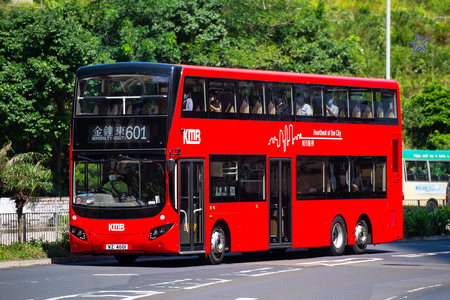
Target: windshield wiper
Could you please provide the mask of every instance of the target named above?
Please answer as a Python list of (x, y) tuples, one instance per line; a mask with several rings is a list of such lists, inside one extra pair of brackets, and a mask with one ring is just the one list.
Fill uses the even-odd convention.
[(106, 160), (103, 159), (97, 160), (81, 155), (77, 155), (78, 160), (79, 159), (86, 160), (92, 162), (102, 162)]
[[(135, 161), (139, 161), (140, 159), (133, 158), (122, 154), (119, 154), (119, 158), (121, 158)], [(143, 159), (144, 161), (147, 159)]]

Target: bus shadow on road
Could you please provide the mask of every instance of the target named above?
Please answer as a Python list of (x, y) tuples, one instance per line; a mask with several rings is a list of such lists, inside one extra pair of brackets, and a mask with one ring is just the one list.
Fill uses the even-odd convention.
[[(227, 253), (224, 258), (222, 264), (228, 264), (251, 263), (290, 260), (298, 260), (329, 257), (334, 257), (336, 256), (331, 256), (326, 248), (312, 248), (310, 249), (301, 249), (281, 251), (282, 250), (272, 251), (266, 251), (242, 253)], [(108, 266), (115, 267), (119, 266), (130, 267), (146, 267), (169, 268), (194, 267), (206, 265), (205, 261), (202, 256), (159, 256), (143, 256), (138, 258), (135, 263), (122, 264), (114, 259), (100, 260), (80, 262), (78, 264), (93, 266)], [(368, 254), (378, 254), (396, 252), (391, 250), (370, 248), (372, 249), (367, 249), (365, 254), (359, 255), (344, 253), (342, 257), (362, 257)]]

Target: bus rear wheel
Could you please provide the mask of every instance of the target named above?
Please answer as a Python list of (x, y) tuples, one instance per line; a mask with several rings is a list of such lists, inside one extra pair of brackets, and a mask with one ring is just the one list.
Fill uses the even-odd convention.
[(368, 243), (369, 235), (369, 230), (366, 221), (362, 220), (359, 220), (356, 226), (355, 231), (355, 244), (351, 246), (350, 251), (355, 254), (363, 254), (365, 251)]
[(206, 255), (206, 259), (207, 263), (214, 265), (219, 264), (222, 262), (225, 252), (226, 248), (226, 235), (224, 230), (220, 226), (216, 225), (213, 229), (211, 235), (210, 245), (210, 249), (211, 253), (208, 255)]
[(338, 256), (342, 255), (345, 249), (346, 239), (346, 230), (345, 223), (343, 219), (343, 218), (338, 216), (334, 220), (331, 227), (331, 231), (330, 236), (331, 240), (330, 251), (332, 255)]

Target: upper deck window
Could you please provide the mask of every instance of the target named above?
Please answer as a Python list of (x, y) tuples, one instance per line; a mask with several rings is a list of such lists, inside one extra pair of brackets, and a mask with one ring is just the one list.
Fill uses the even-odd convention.
[(81, 78), (78, 83), (76, 104), (75, 115), (92, 115), (111, 116), (134, 115), (167, 115), (167, 99), (169, 88), (169, 76), (156, 74), (109, 74), (111, 75), (98, 76)]

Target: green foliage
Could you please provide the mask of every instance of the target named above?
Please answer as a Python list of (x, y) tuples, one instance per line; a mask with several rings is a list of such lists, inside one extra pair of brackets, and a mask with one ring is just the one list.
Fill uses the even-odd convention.
[(43, 250), (49, 258), (63, 257), (67, 257), (71, 255), (70, 246), (69, 231), (65, 231), (60, 234), (62, 234), (62, 238), (57, 240), (53, 242), (41, 241), (41, 246)]
[(450, 207), (438, 207), (433, 212), (423, 207), (416, 207), (411, 206), (407, 207), (404, 207), (404, 218), (403, 222), (404, 228), (404, 237), (427, 236), (449, 234), (450, 224)]
[(71, 255), (70, 248), (69, 236), (69, 232), (66, 231), (61, 233), (62, 234), (62, 238), (56, 241), (52, 242), (43, 241), (43, 238), (37, 239), (33, 239), (28, 243), (21, 243), (17, 242), (10, 245), (4, 245), (0, 244), (0, 261), (25, 260), (39, 259), (46, 258), (67, 257)]
[(16, 242), (10, 245), (4, 245), (0, 244), (0, 261), (24, 260), (36, 259), (47, 258), (46, 254), (41, 247), (34, 244), (29, 244)]
[(412, 147), (419, 149), (446, 150), (450, 150), (450, 89), (443, 88), (443, 86), (436, 84), (426, 86), (420, 94), (412, 96), (410, 101), (404, 101), (402, 114), (403, 118), (403, 126), (405, 134), (411, 142)]
[(0, 120), (0, 145), (7, 141), (7, 137), (14, 138), (16, 151), (21, 152), (35, 152), (52, 158), (49, 163), (55, 173), (55, 179), (59, 186), (61, 179), (68, 176), (62, 174), (62, 169), (68, 157), (70, 112), (75, 73), (79, 66), (109, 61), (108, 56), (100, 48), (100, 39), (83, 27), (84, 16), (80, 5), (77, 0), (66, 0), (59, 2), (48, 2), (44, 9), (20, 9), (0, 10)]
[[(385, 1), (347, 0), (289, 0), (97, 0), (89, 1), (67, 0), (47, 0), (43, 9), (0, 8), (0, 145), (12, 137), (18, 143), (14, 146), (18, 152), (35, 152), (51, 158), (47, 161), (54, 174), (54, 179), (60, 193), (63, 185), (67, 193), (69, 134), (69, 124), (75, 73), (80, 66), (117, 61), (140, 61), (202, 65), (381, 78), (385, 78)], [(446, 124), (437, 129), (445, 114), (441, 113), (425, 125), (423, 113), (409, 103), (411, 96), (420, 93), (426, 85), (433, 83), (449, 89), (450, 82), (450, 23), (433, 17), (450, 15), (450, 7), (446, 1), (400, 0), (391, 5), (391, 78), (399, 82), (403, 99), (405, 130), (423, 129), (414, 134), (406, 134), (407, 143), (417, 148), (449, 149), (449, 133)], [(419, 51), (413, 53), (411, 43), (415, 38), (415, 33), (428, 38), (427, 52)]]

